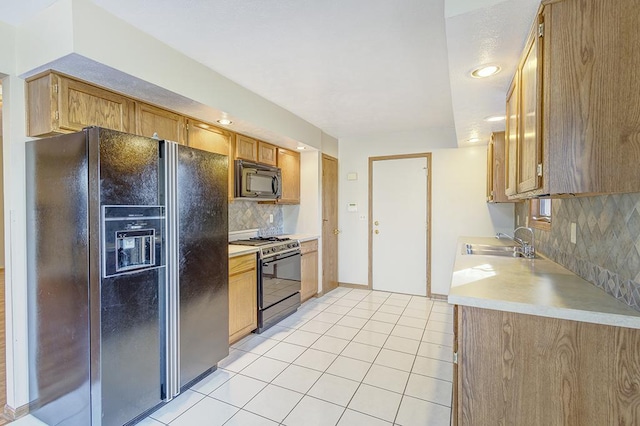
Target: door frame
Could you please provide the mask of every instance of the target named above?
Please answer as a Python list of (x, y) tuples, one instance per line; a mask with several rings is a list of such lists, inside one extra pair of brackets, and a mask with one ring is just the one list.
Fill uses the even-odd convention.
[[(330, 260), (326, 250), (327, 244), (327, 238), (325, 238), (325, 231), (329, 232), (325, 227), (324, 216), (325, 200), (324, 196), (325, 192), (324, 167), (324, 160), (335, 161), (337, 170), (336, 171), (335, 194), (336, 210), (338, 205), (339, 165), (338, 158), (323, 153), (320, 157), (321, 179), (321, 262), (320, 266), (321, 274), (321, 294), (323, 295), (334, 289), (328, 289), (327, 278), (324, 272), (326, 264)], [(338, 265), (339, 261), (338, 252), (338, 244), (336, 244), (335, 256), (336, 260), (336, 281), (338, 288), (340, 285), (338, 275)], [(338, 229), (338, 211), (336, 211), (336, 229)]]
[(373, 232), (373, 167), (375, 161), (396, 160), (419, 158), (425, 158), (427, 163), (427, 215), (426, 219), (427, 227), (426, 244), (427, 242), (426, 271), (426, 280), (427, 286), (426, 297), (432, 298), (431, 287), (431, 209), (432, 159), (432, 153), (428, 152), (426, 153), (406, 154), (382, 156), (369, 157), (369, 193), (368, 198), (369, 210), (368, 214), (369, 218), (368, 223), (368, 289), (373, 290), (373, 269), (372, 265), (373, 253), (373, 240), (372, 236)]

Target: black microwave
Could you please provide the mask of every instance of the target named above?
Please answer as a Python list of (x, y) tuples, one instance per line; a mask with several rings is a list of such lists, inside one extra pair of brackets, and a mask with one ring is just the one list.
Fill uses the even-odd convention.
[(281, 169), (274, 167), (242, 160), (235, 160), (235, 197), (238, 198), (258, 200), (272, 200), (281, 198), (281, 186), (282, 182)]

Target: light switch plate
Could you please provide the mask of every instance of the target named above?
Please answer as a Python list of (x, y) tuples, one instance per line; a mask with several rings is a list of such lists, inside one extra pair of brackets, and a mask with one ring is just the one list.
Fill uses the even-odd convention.
[(274, 220), (273, 215), (274, 214), (270, 214), (269, 217), (269, 223), (273, 223)]
[(574, 222), (572, 222), (570, 226), (570, 241), (572, 244), (576, 244), (577, 236), (577, 230), (576, 223)]

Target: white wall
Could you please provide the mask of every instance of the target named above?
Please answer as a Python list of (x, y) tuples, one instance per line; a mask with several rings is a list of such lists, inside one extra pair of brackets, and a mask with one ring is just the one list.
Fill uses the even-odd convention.
[[(234, 130), (275, 142), (298, 141), (321, 150), (321, 130), (294, 114), (250, 91), (123, 21), (88, 0), (60, 0), (19, 27), (17, 40), (19, 52), (17, 74), (21, 76), (52, 68), (156, 104), (204, 119), (210, 118), (194, 112), (201, 106), (200, 111), (221, 111), (234, 121)], [(280, 136), (283, 140), (274, 140)], [(244, 129), (236, 127), (244, 125)]]
[[(432, 201), (432, 221), (431, 225), (432, 237), (431, 280), (432, 292), (436, 294), (448, 294), (457, 238), (464, 235), (491, 235), (496, 232), (513, 230), (513, 205), (488, 206), (485, 201), (486, 161), (486, 147), (454, 148), (456, 141), (453, 129), (427, 129), (420, 131), (371, 137), (341, 139), (339, 149), (339, 225), (342, 232), (339, 237), (339, 282), (363, 285), (368, 285), (368, 170), (368, 158), (374, 156), (432, 152)], [(350, 201), (358, 204), (358, 213), (347, 212), (347, 205)], [(347, 173), (358, 173), (357, 181), (346, 181)], [(397, 190), (404, 191), (411, 197), (411, 188), (408, 186)], [(360, 215), (366, 215), (362, 221)]]
[(323, 132), (321, 135), (322, 146), (322, 150), (323, 154), (326, 154), (335, 158), (337, 158), (339, 154), (339, 147), (338, 149), (339, 144), (337, 139)]

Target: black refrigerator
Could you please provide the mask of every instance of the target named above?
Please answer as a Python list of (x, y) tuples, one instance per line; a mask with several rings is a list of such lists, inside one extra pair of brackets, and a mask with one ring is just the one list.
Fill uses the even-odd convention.
[(26, 142), (27, 264), (29, 330), (30, 412), (49, 425), (120, 425), (136, 422), (215, 369), (218, 362), (228, 355), (228, 235), (227, 200), (228, 157), (156, 139), (140, 137), (93, 126), (77, 133)]

